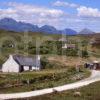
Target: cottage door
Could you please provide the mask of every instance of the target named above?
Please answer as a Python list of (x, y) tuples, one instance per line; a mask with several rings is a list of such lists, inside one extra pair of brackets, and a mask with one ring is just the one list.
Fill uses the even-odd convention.
[(29, 70), (32, 70), (32, 66), (29, 66)]

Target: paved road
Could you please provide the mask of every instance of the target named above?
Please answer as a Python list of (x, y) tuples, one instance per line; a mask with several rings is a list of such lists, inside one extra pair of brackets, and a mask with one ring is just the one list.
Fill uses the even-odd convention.
[(95, 71), (93, 69), (91, 76), (89, 78), (73, 83), (62, 86), (51, 88), (39, 90), (28, 92), (19, 93), (7, 94), (0, 94), (0, 100), (12, 99), (17, 98), (24, 98), (29, 97), (42, 95), (54, 92), (54, 90), (58, 91), (62, 91), (67, 90), (74, 89), (88, 85), (91, 83), (98, 81), (100, 81), (100, 71)]

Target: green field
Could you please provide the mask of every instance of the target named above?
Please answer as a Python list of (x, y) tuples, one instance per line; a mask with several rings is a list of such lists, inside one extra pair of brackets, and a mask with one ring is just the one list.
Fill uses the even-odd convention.
[[(70, 36), (66, 36), (66, 39), (68, 39), (69, 43), (73, 43), (76, 44), (76, 48), (72, 50), (73, 49), (70, 49), (62, 51), (62, 46), (62, 42), (57, 41), (63, 36), (60, 34), (48, 34), (42, 33), (30, 32), (26, 33), (20, 32), (16, 32), (10, 31), (0, 30), (0, 64), (1, 64), (8, 58), (9, 54), (16, 54), (31, 55), (31, 56), (36, 54), (36, 40), (38, 43), (37, 45), (40, 45), (40, 54), (44, 55), (50, 54), (48, 55), (53, 54), (62, 55), (62, 53), (63, 51), (63, 55), (72, 56), (77, 56), (78, 54), (78, 52), (76, 52), (80, 49), (83, 53), (83, 56), (87, 57), (88, 56), (86, 51), (89, 51), (87, 50), (88, 48), (90, 52), (91, 50), (92, 52), (93, 47), (92, 49), (89, 43), (92, 38), (96, 37), (100, 37), (100, 34), (90, 35), (82, 35)], [(99, 53), (100, 51), (100, 49), (95, 48), (95, 52)], [(79, 45), (81, 46), (77, 48), (77, 45)], [(96, 56), (98, 55), (94, 55), (92, 56)]]
[(40, 89), (49, 88), (62, 85), (74, 82), (80, 80), (89, 76), (90, 74), (90, 72), (89, 71), (84, 69), (85, 68), (81, 68), (80, 72), (78, 72), (74, 69), (76, 68), (68, 68), (64, 69), (56, 70), (58, 69), (49, 70), (51, 69), (47, 70), (46, 70), (35, 72), (36, 71), (30, 72), (25, 72), (17, 74), (12, 73), (8, 74), (4, 73), (3, 75), (1, 72), (0, 77), (0, 93), (10, 93), (19, 92), (32, 91)]
[[(74, 90), (67, 91), (55, 93), (50, 94), (37, 97), (30, 98), (20, 99), (14, 99), (17, 100), (100, 100), (100, 82), (95, 82), (97, 83), (93, 83), (88, 86), (87, 86)], [(75, 96), (75, 94), (74, 96), (75, 92), (80, 92), (81, 95), (79, 96)]]
[[(53, 54), (60, 55), (64, 54), (62, 55), (73, 56), (71, 57), (76, 56), (78, 56), (78, 52), (76, 51), (80, 50), (82, 51), (82, 55), (80, 56), (85, 57), (89, 56), (88, 55), (87, 52), (88, 50), (87, 51), (88, 47), (91, 52), (92, 50), (93, 49), (88, 46), (90, 46), (89, 44), (90, 40), (94, 37), (100, 37), (100, 35), (99, 34), (91, 36), (78, 35), (74, 36), (66, 36), (66, 39), (68, 39), (69, 43), (74, 43), (76, 46), (76, 48), (74, 49), (70, 49), (62, 50), (62, 42), (58, 41), (58, 40), (63, 37), (62, 36), (61, 34), (52, 34), (38, 33), (30, 32), (26, 33), (18, 32), (20, 33), (11, 31), (0, 30), (0, 64), (1, 64), (8, 58), (9, 54), (15, 54), (30, 55), (32, 56), (36, 54), (36, 44), (39, 45), (40, 45), (40, 50), (39, 50), (41, 55), (49, 55)], [(98, 49), (94, 50), (98, 53), (100, 52), (100, 49)], [(77, 47), (78, 45), (81, 47)], [(94, 54), (93, 56), (95, 56)]]

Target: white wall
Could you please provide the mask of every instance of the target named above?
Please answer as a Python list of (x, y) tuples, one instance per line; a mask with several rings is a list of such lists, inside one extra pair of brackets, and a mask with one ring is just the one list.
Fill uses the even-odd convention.
[(2, 72), (19, 72), (20, 71), (20, 67), (13, 58), (13, 57), (14, 56), (10, 55), (8, 60), (2, 65)]
[(24, 71), (29, 71), (29, 66), (24, 66), (23, 69), (24, 67)]
[(40, 70), (40, 67), (32, 66), (32, 70)]
[[(40, 70), (40, 68), (35, 66), (32, 66), (31, 72), (33, 70)], [(30, 70), (29, 66), (24, 66), (24, 71), (29, 71)]]

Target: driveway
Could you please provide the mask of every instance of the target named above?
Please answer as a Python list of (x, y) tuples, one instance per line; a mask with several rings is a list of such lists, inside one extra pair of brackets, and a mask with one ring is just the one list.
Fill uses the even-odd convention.
[(97, 71), (93, 70), (91, 76), (88, 78), (77, 82), (65, 85), (52, 88), (50, 88), (39, 90), (27, 92), (19, 93), (5, 94), (0, 94), (0, 100), (12, 99), (17, 98), (24, 98), (29, 97), (38, 96), (50, 93), (53, 93), (55, 89), (57, 91), (62, 91), (67, 90), (79, 88), (90, 84), (97, 81), (100, 81), (100, 71)]

